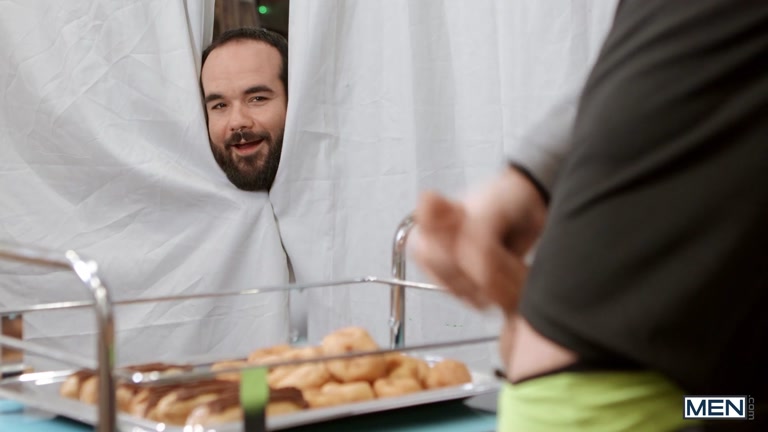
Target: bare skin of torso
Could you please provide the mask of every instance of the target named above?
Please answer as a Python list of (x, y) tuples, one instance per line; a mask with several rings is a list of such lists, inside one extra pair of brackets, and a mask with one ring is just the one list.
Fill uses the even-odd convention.
[(516, 314), (507, 319), (502, 335), (501, 350), (501, 355), (505, 365), (508, 378), (513, 382), (552, 371), (569, 365), (577, 361), (577, 355), (573, 352), (548, 339), (536, 331), (524, 318)]

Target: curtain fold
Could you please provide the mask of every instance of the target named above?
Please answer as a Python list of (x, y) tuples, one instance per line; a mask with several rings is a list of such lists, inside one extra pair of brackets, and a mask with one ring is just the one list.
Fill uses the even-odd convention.
[[(240, 290), (288, 282), (286, 261), (267, 193), (244, 193), (231, 186), (210, 153), (198, 82), (199, 56), (212, 33), (212, 0), (66, 0), (8, 0), (0, 6), (0, 163), (0, 241), (60, 250), (73, 249), (96, 262), (115, 299)], [(124, 363), (178, 358), (201, 354), (232, 356), (287, 338), (288, 302), (285, 294), (121, 307), (116, 311), (118, 338), (117, 362)], [(88, 298), (72, 274), (0, 263), (0, 305), (10, 307), (39, 302)], [(86, 310), (25, 314), (25, 337), (93, 356), (93, 312)]]
[[(394, 228), (415, 206), (419, 191), (433, 188), (455, 198), (469, 187), (490, 177), (504, 166), (504, 152), (522, 143), (522, 136), (547, 107), (584, 79), (611, 21), (615, 2), (588, 0), (545, 2), (533, 0), (432, 0), (418, 1), (292, 0), (290, 15), (290, 102), (281, 169), (271, 194), (285, 247), (293, 263), (297, 281), (331, 280), (366, 275), (389, 276)], [(369, 327), (381, 344), (388, 341), (389, 292), (385, 288), (327, 289), (305, 293), (309, 312), (309, 340), (315, 340), (336, 327), (353, 324)], [(472, 311), (448, 297), (432, 293), (408, 293), (406, 341), (410, 344), (489, 334), (497, 331), (497, 317)], [(496, 358), (495, 348), (466, 347), (453, 353), (474, 364), (486, 364)], [(408, 270), (414, 279), (423, 279), (411, 264)]]

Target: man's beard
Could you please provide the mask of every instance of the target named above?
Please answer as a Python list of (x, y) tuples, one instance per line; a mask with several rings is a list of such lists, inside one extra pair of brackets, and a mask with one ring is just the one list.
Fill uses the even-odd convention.
[[(241, 190), (250, 191), (269, 191), (274, 181), (279, 165), (282, 148), (284, 130), (280, 131), (278, 136), (274, 137), (265, 132), (258, 133), (246, 130), (234, 132), (225, 142), (223, 148), (210, 143), (211, 150), (216, 161), (231, 183)], [(259, 145), (267, 147), (267, 152), (262, 163), (259, 165), (260, 152), (245, 157), (237, 156), (231, 148), (232, 145), (242, 142), (251, 142), (264, 139)]]

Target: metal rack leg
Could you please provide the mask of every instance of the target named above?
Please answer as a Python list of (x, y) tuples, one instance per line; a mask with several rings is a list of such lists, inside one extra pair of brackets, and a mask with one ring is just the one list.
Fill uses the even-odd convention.
[[(405, 286), (396, 285), (398, 286), (392, 286), (390, 294), (390, 348), (399, 348), (405, 346)], [(405, 248), (408, 234), (414, 225), (413, 215), (409, 215), (398, 225), (394, 240), (392, 262), (392, 274), (395, 279), (406, 280), (406, 250)]]

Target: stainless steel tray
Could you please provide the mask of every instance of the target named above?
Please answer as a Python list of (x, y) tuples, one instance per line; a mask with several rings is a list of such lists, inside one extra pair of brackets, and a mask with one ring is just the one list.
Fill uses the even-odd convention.
[[(273, 431), (357, 415), (379, 412), (439, 402), (463, 399), (496, 391), (499, 387), (498, 379), (492, 375), (472, 371), (472, 382), (465, 385), (433, 390), (428, 390), (399, 397), (386, 398), (325, 408), (311, 409), (297, 413), (275, 416), (267, 419), (267, 428)], [(60, 396), (58, 392), (60, 383), (73, 371), (63, 371), (28, 374), (26, 380), (12, 385), (0, 385), (0, 397), (14, 399), (29, 406), (91, 425), (96, 425), (98, 420), (98, 411), (96, 406)], [(118, 428), (124, 432), (192, 432), (191, 428), (155, 422), (120, 412), (117, 417)], [(235, 422), (193, 430), (196, 432), (240, 432), (244, 429), (242, 423)], [(439, 357), (420, 356), (429, 363), (440, 361)]]
[[(0, 380), (0, 396), (95, 426), (97, 432), (166, 432), (218, 432), (242, 430), (242, 424), (234, 423), (214, 428), (188, 428), (157, 423), (118, 412), (115, 397), (115, 385), (118, 378), (114, 363), (115, 355), (114, 305), (148, 303), (259, 294), (358, 284), (384, 286), (390, 289), (390, 312), (389, 316), (390, 340), (389, 348), (376, 353), (419, 351), (425, 353), (438, 348), (496, 341), (496, 336), (412, 346), (405, 345), (405, 288), (433, 291), (443, 291), (436, 285), (406, 281), (405, 242), (414, 222), (410, 215), (400, 223), (395, 234), (392, 259), (392, 280), (369, 276), (359, 279), (258, 288), (234, 292), (219, 292), (111, 301), (110, 292), (99, 273), (99, 266), (95, 261), (82, 258), (76, 251), (59, 252), (4, 243), (0, 240), (0, 260), (7, 260), (73, 272), (92, 299), (88, 301), (68, 301), (28, 305), (17, 308), (0, 308), (0, 317), (53, 310), (84, 308), (96, 314), (97, 354), (95, 359), (85, 358), (77, 354), (0, 334), (0, 346), (13, 348), (63, 362), (66, 368), (83, 368), (95, 370), (99, 378), (98, 394), (105, 395), (96, 407), (58, 396), (58, 385), (72, 371), (46, 371)], [(473, 371), (472, 376), (473, 382), (462, 386), (426, 391), (405, 396), (310, 410), (270, 418), (267, 425), (270, 430), (277, 430), (339, 418), (444, 401), (466, 398), (495, 391), (500, 386), (494, 376)], [(127, 378), (137, 383), (160, 382), (163, 377), (136, 378), (137, 373)], [(335, 356), (338, 358), (374, 354), (365, 353)], [(193, 380), (194, 372), (185, 376)], [(321, 360), (333, 360), (328, 356)]]

